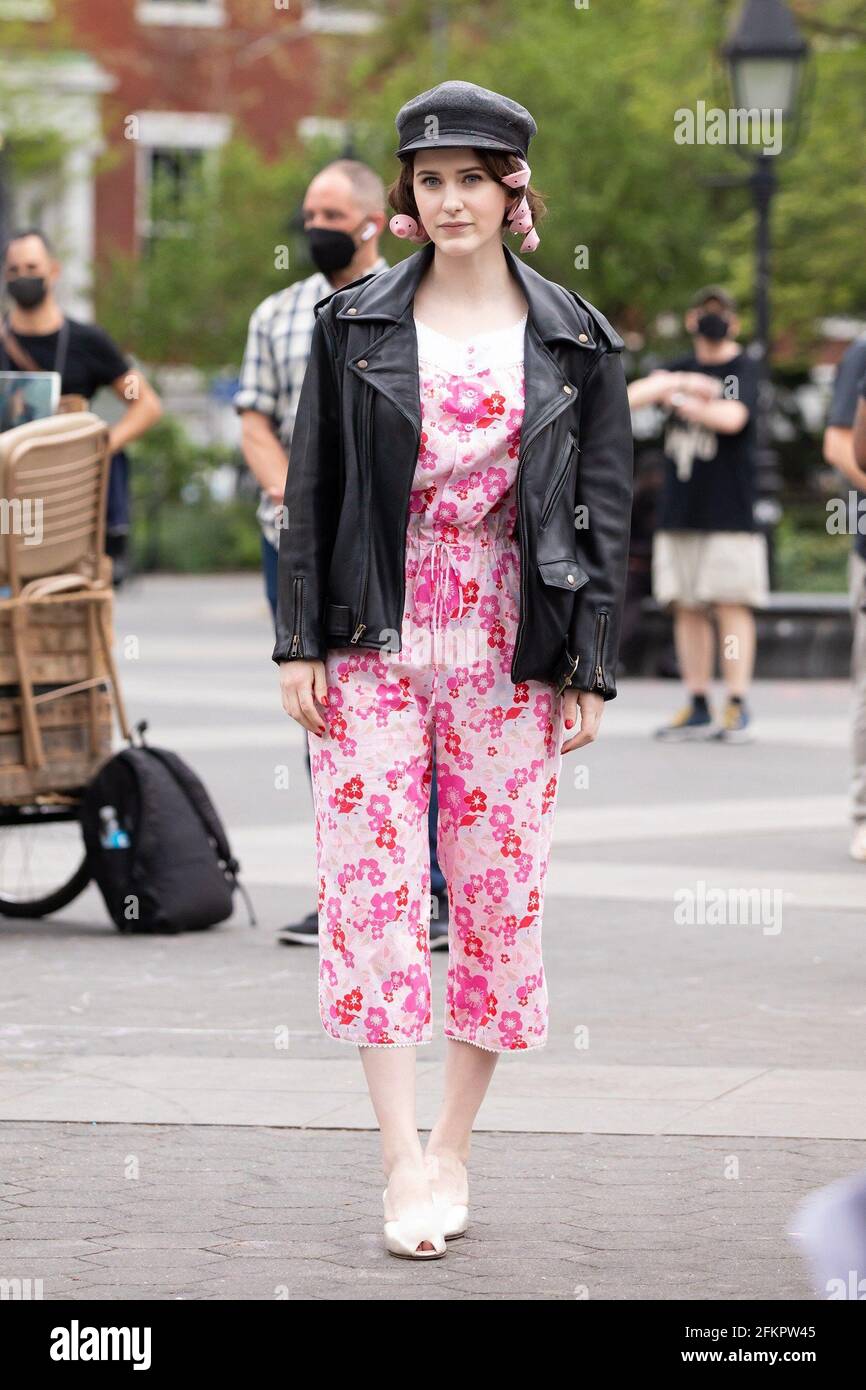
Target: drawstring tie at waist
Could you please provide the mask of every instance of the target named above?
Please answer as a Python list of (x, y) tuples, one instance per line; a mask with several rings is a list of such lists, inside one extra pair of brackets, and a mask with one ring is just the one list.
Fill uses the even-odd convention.
[[(440, 536), (432, 537), (415, 532), (414, 541), (419, 548), (425, 548), (430, 555), (429, 578), (431, 620), (435, 628), (443, 628), (452, 616), (454, 586), (457, 590), (458, 608), (455, 617), (460, 620), (470, 611), (465, 601), (463, 578), (455, 558), (455, 550), (458, 546), (473, 552), (469, 567), (469, 576), (473, 575), (477, 568), (473, 558), (481, 552), (490, 552), (500, 562), (500, 547), (505, 537), (498, 532), (482, 529), (463, 533), (457, 541), (448, 541)], [(416, 579), (423, 578), (421, 572), (424, 561), (423, 556), (419, 561)]]
[(450, 616), (450, 582), (452, 577), (457, 586), (460, 606), (457, 618), (461, 618), (466, 614), (460, 573), (452, 554), (452, 546), (440, 537), (432, 542), (431, 583), (433, 591), (433, 613), (434, 625), (439, 628), (444, 627)]

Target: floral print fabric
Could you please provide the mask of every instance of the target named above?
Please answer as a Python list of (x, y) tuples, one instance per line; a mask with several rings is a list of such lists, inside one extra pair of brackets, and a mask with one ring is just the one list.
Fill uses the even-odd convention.
[(409, 507), (401, 652), (348, 647), (327, 652), (327, 729), (322, 738), (308, 733), (314, 794), (319, 926), (319, 1006), (323, 1027), (334, 1038), (371, 1047), (430, 1043), (434, 1034), (429, 937), (430, 875), (427, 821), (434, 743), (439, 797), (438, 856), (449, 890), (449, 952), (443, 1033), (497, 1052), (541, 1047), (547, 1041), (548, 995), (540, 948), (544, 890), (561, 759), (562, 703), (551, 684), (509, 678), (519, 616), (519, 544), (515, 538), (517, 461), (523, 410), (523, 347), (524, 321), (466, 344), (442, 336), (417, 321), (422, 433)]

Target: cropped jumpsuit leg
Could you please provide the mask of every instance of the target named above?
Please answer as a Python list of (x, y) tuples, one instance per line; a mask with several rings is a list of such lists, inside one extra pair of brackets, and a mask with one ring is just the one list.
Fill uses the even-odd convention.
[(319, 1010), (324, 1030), (338, 1040), (369, 1046), (417, 1045), (432, 1042), (428, 812), (434, 747), (439, 809), (438, 850), (449, 893), (449, 951), (443, 1034), (497, 1052), (543, 1047), (548, 1037), (548, 994), (541, 949), (542, 913), (563, 740), (562, 701), (551, 684), (530, 680), (515, 684), (509, 677), (519, 618), (520, 551), (514, 531), (517, 514), (516, 477), (524, 398), (523, 352), (524, 321), (463, 344), (417, 322), (423, 431), (409, 505), (405, 565), (406, 585), (399, 654), (350, 646), (328, 650), (325, 736), (308, 735), (314, 793), (319, 925)]

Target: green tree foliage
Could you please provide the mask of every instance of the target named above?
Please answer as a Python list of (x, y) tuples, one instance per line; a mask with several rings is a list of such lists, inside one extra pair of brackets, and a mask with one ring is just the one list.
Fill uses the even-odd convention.
[(74, 32), (64, 16), (40, 24), (38, 49), (34, 49), (32, 24), (15, 18), (11, 9), (8, 16), (0, 17), (0, 177), (7, 189), (57, 170), (66, 156), (74, 147), (74, 139), (42, 126), (40, 119), (43, 94), (32, 92), (32, 86), (44, 84), (48, 73), (62, 71), (62, 66), (83, 56), (74, 51)]
[[(780, 166), (781, 187), (773, 216), (773, 292), (776, 329), (786, 329), (803, 348), (813, 339), (815, 319), (828, 314), (866, 315), (866, 260), (862, 254), (866, 219), (866, 4), (861, 0), (809, 0), (796, 6), (798, 17), (814, 51), (802, 142), (791, 160)], [(741, 281), (748, 281), (747, 253), (743, 243), (750, 231), (740, 223), (729, 227), (719, 246), (737, 256), (737, 271)]]
[[(321, 114), (348, 113), (357, 156), (366, 159), (389, 183), (398, 171), (394, 114), (408, 97), (455, 75), (515, 96), (531, 109), (540, 128), (529, 153), (534, 183), (548, 202), (549, 214), (539, 225), (542, 247), (528, 262), (544, 274), (580, 291), (620, 325), (650, 331), (658, 312), (682, 309), (698, 283), (720, 279), (746, 304), (745, 333), (753, 329), (748, 310), (753, 284), (754, 213), (745, 180), (749, 166), (727, 145), (676, 143), (677, 110), (731, 105), (720, 47), (742, 0), (596, 0), (528, 5), (520, 0), (382, 0), (385, 22), (369, 40), (330, 39), (322, 43)], [(144, 359), (222, 365), (239, 361), (249, 311), (268, 293), (312, 270), (296, 258), (286, 224), (315, 171), (341, 150), (323, 143), (267, 165), (245, 144), (231, 144), (210, 181), (189, 201), (183, 234), (159, 238), (137, 265), (118, 257), (100, 295), (100, 315)], [(864, 313), (866, 280), (862, 250), (866, 189), (864, 178), (866, 4), (861, 0), (793, 0), (792, 8), (813, 49), (803, 129), (793, 153), (778, 158), (779, 191), (773, 209), (773, 300), (775, 333), (794, 343), (805, 361), (816, 320), (829, 313)], [(414, 250), (386, 235), (381, 248), (391, 261)], [(288, 268), (275, 266), (275, 248), (288, 243), (293, 257)]]
[(97, 290), (99, 321), (143, 360), (162, 364), (191, 363), (206, 369), (239, 362), (251, 310), (263, 297), (312, 272), (309, 263), (297, 261), (297, 236), (290, 226), (315, 167), (292, 156), (268, 164), (246, 141), (236, 140), (225, 147), (219, 158), (185, 183), (182, 197), (170, 180), (157, 180), (150, 212), (155, 231), (138, 256), (111, 254)]

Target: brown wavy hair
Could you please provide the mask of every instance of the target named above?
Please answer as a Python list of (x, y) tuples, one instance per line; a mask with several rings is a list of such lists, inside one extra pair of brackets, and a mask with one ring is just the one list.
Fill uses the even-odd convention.
[[(388, 201), (395, 213), (409, 215), (420, 224), (421, 220), (413, 192), (414, 158), (420, 151), (412, 151), (412, 159), (400, 159), (401, 168), (399, 175), (387, 190)], [(503, 176), (516, 171), (521, 167), (519, 156), (509, 152), (473, 147), (475, 156), (495, 181), (501, 180)], [(503, 184), (503, 191), (517, 203), (525, 194), (532, 214), (533, 225), (536, 229), (548, 210), (542, 196), (530, 183), (525, 188), (511, 189)], [(514, 202), (508, 202), (503, 214), (502, 229), (506, 234), (510, 231), (507, 216)]]

